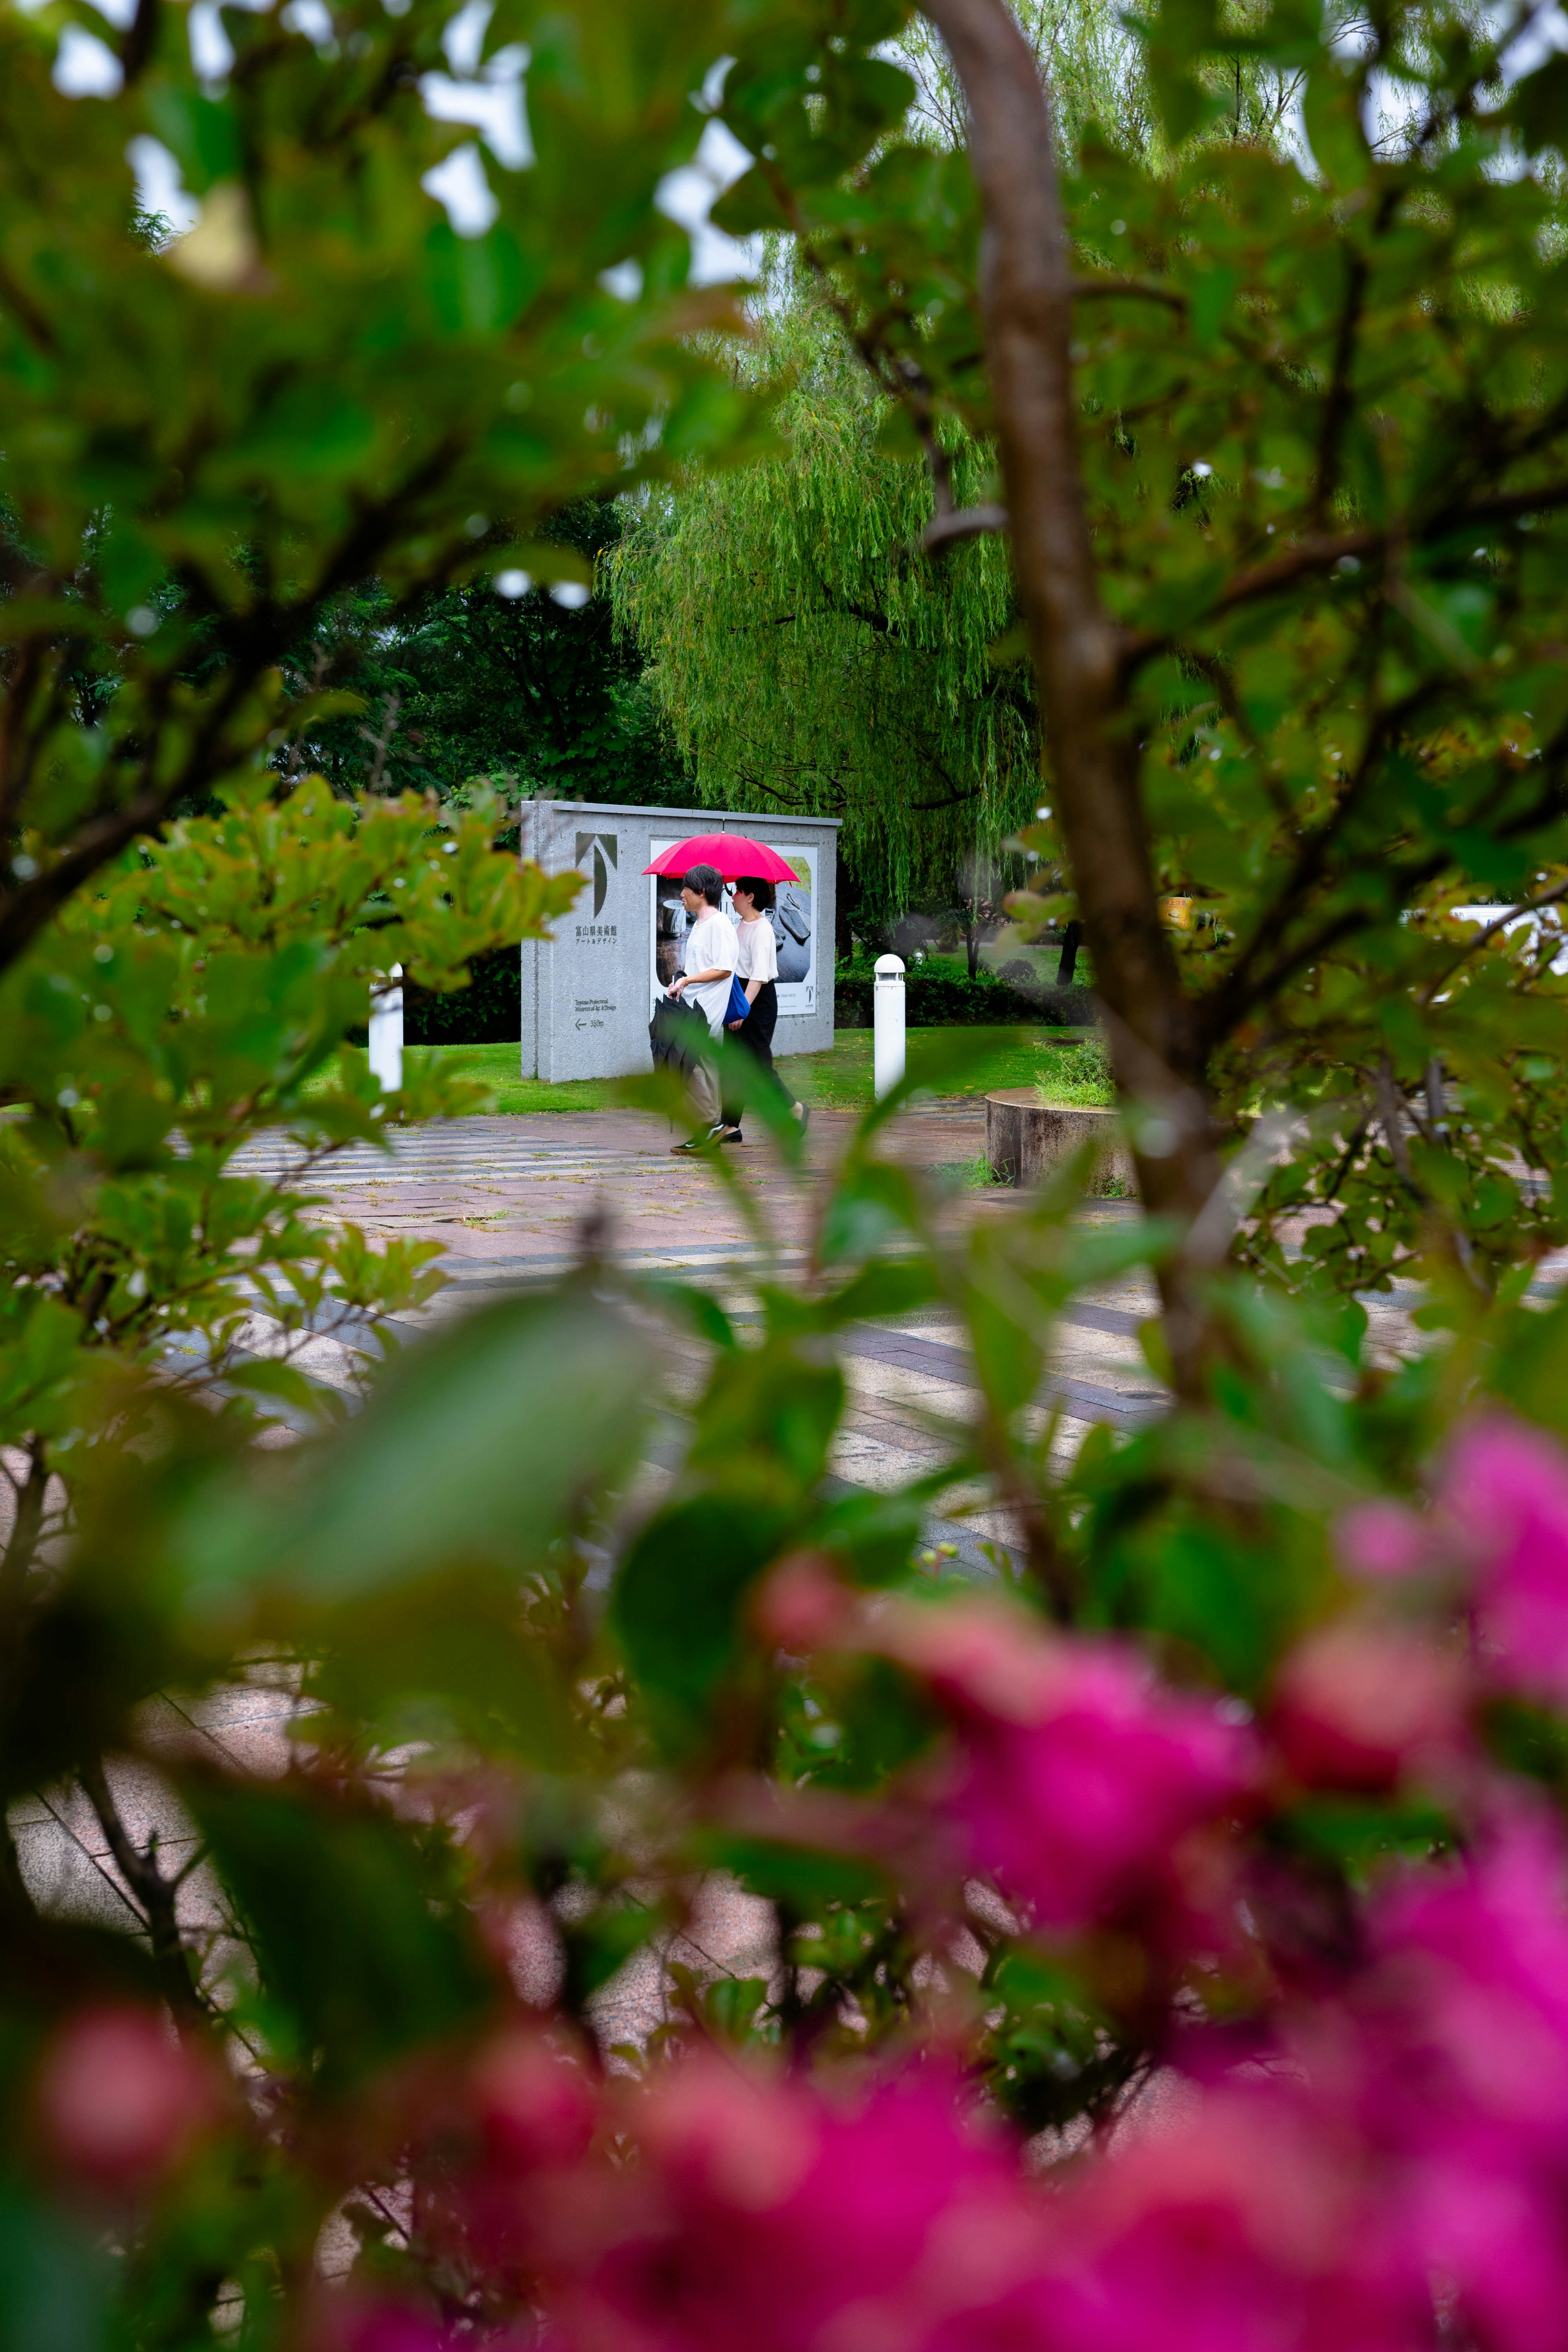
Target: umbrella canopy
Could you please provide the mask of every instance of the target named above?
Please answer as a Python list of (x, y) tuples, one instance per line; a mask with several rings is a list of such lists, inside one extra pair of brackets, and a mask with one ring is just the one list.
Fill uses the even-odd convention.
[(643, 873), (678, 877), (703, 865), (715, 867), (722, 879), (731, 882), (742, 877), (776, 881), (793, 881), (798, 878), (789, 863), (770, 847), (750, 837), (727, 833), (689, 837), (660, 855)]

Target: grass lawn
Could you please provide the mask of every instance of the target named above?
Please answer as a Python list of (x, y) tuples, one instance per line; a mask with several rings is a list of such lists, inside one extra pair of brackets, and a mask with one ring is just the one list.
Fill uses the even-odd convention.
[[(907, 1033), (908, 1066), (917, 1082), (939, 1096), (979, 1095), (1000, 1088), (1040, 1084), (1049, 1087), (1052, 1068), (1088, 1033), (1056, 1028), (967, 1025), (944, 1028), (910, 1028)], [(861, 1110), (872, 1101), (873, 1033), (868, 1029), (838, 1031), (831, 1052), (781, 1059), (781, 1074), (801, 1099), (824, 1108)], [(1070, 1088), (1058, 1089), (1066, 1099)], [(1070, 1098), (1080, 1098), (1075, 1087)]]
[[(920, 1083), (941, 1096), (981, 1094), (1000, 1087), (1041, 1084), (1058, 1099), (1075, 1101), (1110, 1099), (1099, 1087), (1086, 1087), (1070, 1059), (1061, 1079), (1052, 1086), (1051, 1073), (1086, 1032), (1039, 1027), (965, 1026), (908, 1031), (909, 1066)], [(549, 1084), (518, 1076), (519, 1046), (514, 1044), (409, 1047), (411, 1066), (437, 1055), (459, 1066), (494, 1088), (496, 1110), (501, 1113), (593, 1110), (612, 1107), (618, 1098), (620, 1082), (608, 1079)], [(872, 1099), (872, 1031), (844, 1030), (830, 1051), (781, 1059), (781, 1075), (800, 1099), (823, 1108), (862, 1110)]]

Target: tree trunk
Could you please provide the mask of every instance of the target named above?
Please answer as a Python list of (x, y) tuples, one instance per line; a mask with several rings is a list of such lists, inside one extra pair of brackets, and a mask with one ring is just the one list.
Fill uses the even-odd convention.
[(1062, 940), (1056, 979), (1057, 987), (1066, 988), (1074, 985), (1077, 960), (1082, 939), (1082, 926), (1077, 919), (1072, 919), (1066, 925)]
[[(1076, 403), (1070, 370), (1072, 268), (1060, 208), (1048, 107), (1033, 55), (1003, 0), (923, 0), (924, 12), (943, 37), (968, 102), (970, 161), (983, 205), (982, 314), (1015, 569), (1041, 698), (1050, 785), (1073, 874), (1084, 938), (1092, 957), (1141, 1190), (1146, 1207), (1191, 1227), (1220, 1172), (1204, 1090), (1203, 1049), (1162, 915), (1139, 786), (1136, 734), (1127, 724), (1122, 637), (1100, 599), (1078, 456)], [(1191, 1395), (1201, 1388), (1208, 1338), (1188, 1265), (1179, 1250), (1160, 1269), (1166, 1334), (1179, 1390)]]

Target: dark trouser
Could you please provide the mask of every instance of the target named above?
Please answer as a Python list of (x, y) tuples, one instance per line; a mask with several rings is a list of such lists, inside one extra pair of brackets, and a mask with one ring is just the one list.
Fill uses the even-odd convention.
[[(746, 1018), (740, 1029), (726, 1033), (731, 1040), (747, 1050), (773, 1081), (782, 1096), (784, 1091), (774, 1072), (772, 1044), (778, 1016), (776, 984), (771, 981), (763, 983)], [(727, 1100), (722, 1110), (725, 1125), (737, 1127), (741, 1124), (742, 1106)]]

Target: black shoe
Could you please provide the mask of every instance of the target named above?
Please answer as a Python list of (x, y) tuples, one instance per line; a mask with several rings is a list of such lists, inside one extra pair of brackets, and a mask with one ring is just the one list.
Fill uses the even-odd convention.
[(714, 1150), (723, 1139), (723, 1129), (716, 1124), (703, 1135), (693, 1137), (681, 1143), (670, 1147), (671, 1156), (707, 1156)]
[(810, 1111), (809, 1107), (803, 1103), (794, 1106), (803, 1137), (809, 1128)]
[(744, 1139), (741, 1126), (724, 1127), (719, 1136), (720, 1143), (727, 1145), (743, 1145)]

